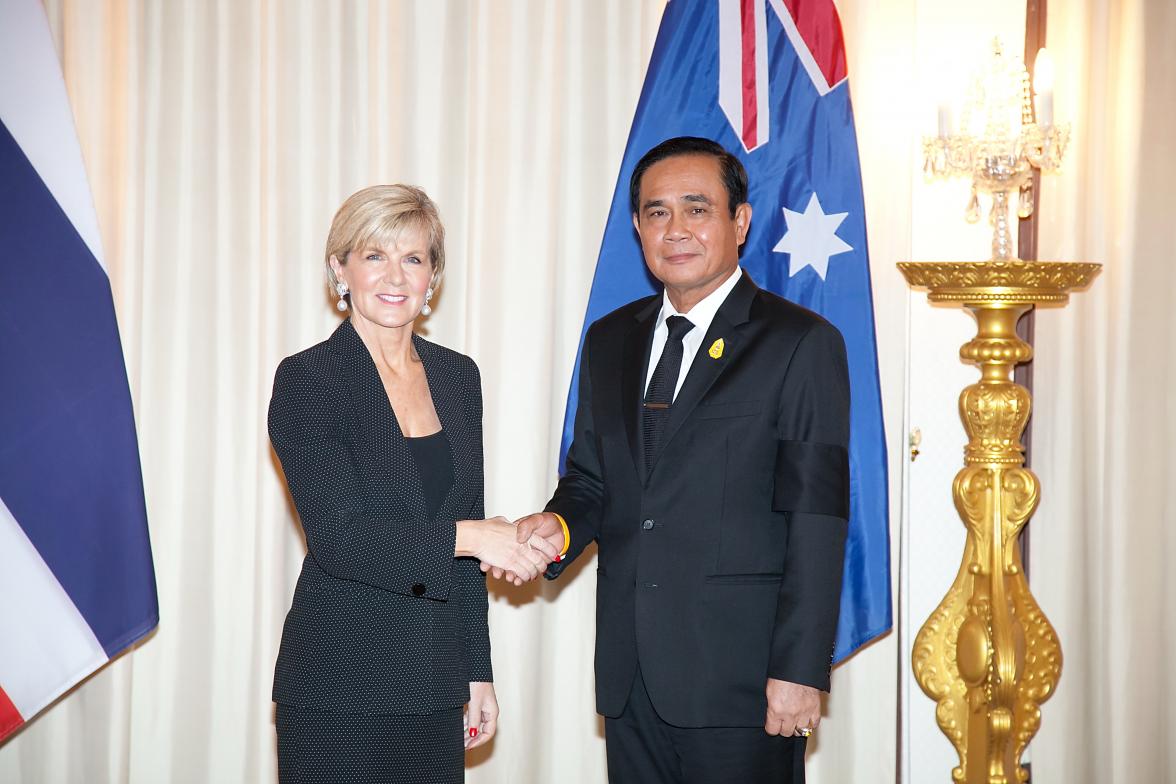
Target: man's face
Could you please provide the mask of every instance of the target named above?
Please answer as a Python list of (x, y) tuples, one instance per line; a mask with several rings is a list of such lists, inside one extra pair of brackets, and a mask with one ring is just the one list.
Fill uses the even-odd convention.
[(683, 155), (662, 160), (650, 167), (642, 176), (635, 225), (640, 237), (646, 263), (653, 275), (664, 284), (671, 301), (680, 312), (684, 312), (716, 289), (738, 267), (738, 249), (746, 238), (751, 216), (750, 204), (740, 204), (732, 218), (728, 206), (728, 195), (721, 179), (719, 161), (710, 155)]

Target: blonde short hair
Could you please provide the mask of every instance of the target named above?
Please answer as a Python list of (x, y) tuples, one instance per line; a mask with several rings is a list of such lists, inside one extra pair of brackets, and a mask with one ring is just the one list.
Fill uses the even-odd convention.
[(433, 268), (432, 287), (436, 287), (442, 276), (445, 264), (444, 241), (444, 228), (436, 205), (422, 189), (412, 185), (395, 184), (370, 186), (351, 195), (341, 206), (333, 218), (326, 245), (325, 256), (326, 270), (329, 288), (334, 296), (338, 281), (330, 264), (331, 256), (338, 257), (340, 264), (346, 264), (349, 252), (376, 246), (387, 248), (393, 247), (404, 232), (417, 230), (424, 232), (427, 237), (429, 259)]

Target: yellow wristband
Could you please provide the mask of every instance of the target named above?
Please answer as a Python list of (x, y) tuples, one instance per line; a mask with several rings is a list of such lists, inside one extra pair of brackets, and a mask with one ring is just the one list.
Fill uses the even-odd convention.
[(570, 545), (570, 531), (566, 522), (562, 516), (555, 512), (551, 513), (555, 516), (561, 525), (564, 537), (564, 544), (559, 553), (560, 558), (565, 555)]

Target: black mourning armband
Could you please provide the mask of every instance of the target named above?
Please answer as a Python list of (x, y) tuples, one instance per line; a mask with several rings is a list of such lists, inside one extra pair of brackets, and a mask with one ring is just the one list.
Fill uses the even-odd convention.
[(849, 469), (847, 449), (839, 445), (802, 441), (778, 441), (774, 472), (773, 509), (779, 512), (794, 512), (826, 515), (849, 519)]

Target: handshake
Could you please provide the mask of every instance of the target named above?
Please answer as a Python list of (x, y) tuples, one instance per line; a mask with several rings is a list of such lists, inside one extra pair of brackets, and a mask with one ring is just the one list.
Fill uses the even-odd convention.
[(554, 514), (544, 512), (528, 515), (512, 523), (502, 516), (481, 520), (463, 520), (458, 523), (455, 554), (459, 556), (471, 556), (479, 559), (481, 570), (498, 579), (504, 579), (518, 586), (541, 575), (551, 562), (559, 560), (564, 546), (563, 527)]

